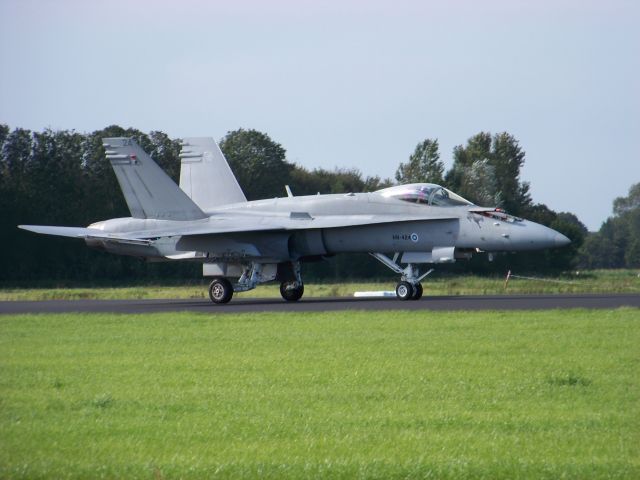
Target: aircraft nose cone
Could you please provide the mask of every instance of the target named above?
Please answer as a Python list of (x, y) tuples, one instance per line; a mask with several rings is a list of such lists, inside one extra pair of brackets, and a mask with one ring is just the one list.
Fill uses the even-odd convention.
[(567, 245), (571, 243), (570, 239), (564, 235), (560, 233), (556, 233), (553, 240), (556, 247), (561, 247)]
[(555, 248), (568, 245), (571, 241), (564, 235), (550, 228), (537, 223), (525, 220), (512, 226), (511, 231), (511, 248), (514, 250), (533, 250), (549, 248)]

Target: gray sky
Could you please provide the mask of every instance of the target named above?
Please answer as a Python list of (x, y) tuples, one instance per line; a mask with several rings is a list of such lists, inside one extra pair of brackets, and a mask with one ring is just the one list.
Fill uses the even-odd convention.
[(640, 2), (633, 0), (493, 0), (413, 1), (345, 0), (333, 2), (281, 0), (178, 1), (158, 0), (0, 0), (0, 121), (11, 127), (69, 129), (87, 132), (112, 124), (166, 132), (171, 136), (221, 136), (238, 127), (261, 129), (287, 149), (288, 159), (309, 168), (356, 167), (365, 174), (390, 177), (423, 138), (438, 138), (444, 163), (450, 168), (452, 148), (480, 131), (507, 131), (517, 137), (527, 155), (522, 179), (531, 182), (533, 199), (555, 210), (574, 212), (593, 231), (611, 214), (612, 201), (640, 179)]

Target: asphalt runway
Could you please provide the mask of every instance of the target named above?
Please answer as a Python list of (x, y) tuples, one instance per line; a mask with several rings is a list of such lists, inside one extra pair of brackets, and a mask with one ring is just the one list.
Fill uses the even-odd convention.
[(0, 302), (0, 314), (84, 312), (89, 313), (119, 313), (124, 314), (174, 312), (186, 311), (216, 314), (232, 313), (279, 312), (318, 312), (354, 310), (377, 311), (405, 310), (416, 311), (469, 311), (492, 310), (537, 310), (579, 308), (595, 309), (612, 308), (627, 306), (640, 307), (640, 294), (574, 294), (572, 295), (515, 295), (493, 296), (426, 296), (418, 301), (400, 301), (394, 298), (354, 298), (350, 297), (330, 298), (304, 298), (298, 302), (288, 303), (280, 299), (243, 299), (239, 296), (226, 305), (216, 305), (207, 300), (181, 300), (177, 299), (147, 300), (84, 300), (68, 301), (62, 300), (40, 301), (10, 301)]

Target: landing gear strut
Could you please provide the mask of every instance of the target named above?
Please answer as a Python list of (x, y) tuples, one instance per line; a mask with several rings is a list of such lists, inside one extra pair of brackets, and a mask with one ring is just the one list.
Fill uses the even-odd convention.
[(421, 298), (423, 294), (423, 288), (420, 282), (428, 275), (433, 272), (432, 268), (421, 276), (416, 264), (409, 263), (404, 269), (397, 262), (399, 254), (395, 254), (392, 260), (382, 253), (371, 253), (371, 255), (393, 271), (401, 275), (401, 280), (396, 287), (396, 295), (399, 300), (417, 300)]

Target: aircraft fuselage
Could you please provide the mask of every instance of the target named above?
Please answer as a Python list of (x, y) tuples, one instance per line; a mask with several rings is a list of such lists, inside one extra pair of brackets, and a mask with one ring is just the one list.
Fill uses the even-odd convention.
[[(206, 212), (210, 217), (201, 220), (185, 221), (128, 218), (118, 218), (92, 224), (90, 228), (98, 228), (106, 233), (123, 234), (142, 231), (199, 228), (227, 218), (242, 218), (259, 222), (263, 216), (269, 220), (299, 218), (300, 228), (290, 227), (271, 231), (190, 235), (183, 240), (182, 235), (160, 236), (148, 245), (130, 245), (88, 239), (87, 244), (115, 253), (160, 260), (176, 258), (189, 252), (195, 252), (194, 259), (205, 258), (227, 260), (258, 259), (266, 263), (295, 260), (303, 257), (344, 253), (389, 252), (428, 252), (437, 247), (455, 247), (458, 251), (477, 250), (492, 252), (542, 249), (566, 244), (567, 238), (544, 226), (490, 209), (464, 206), (433, 206), (409, 203), (390, 198), (385, 198), (376, 193), (318, 195), (268, 199), (229, 205), (219, 210)], [(344, 217), (345, 226), (322, 228), (322, 217)], [(384, 216), (385, 222), (357, 225), (358, 221), (375, 216)]]

